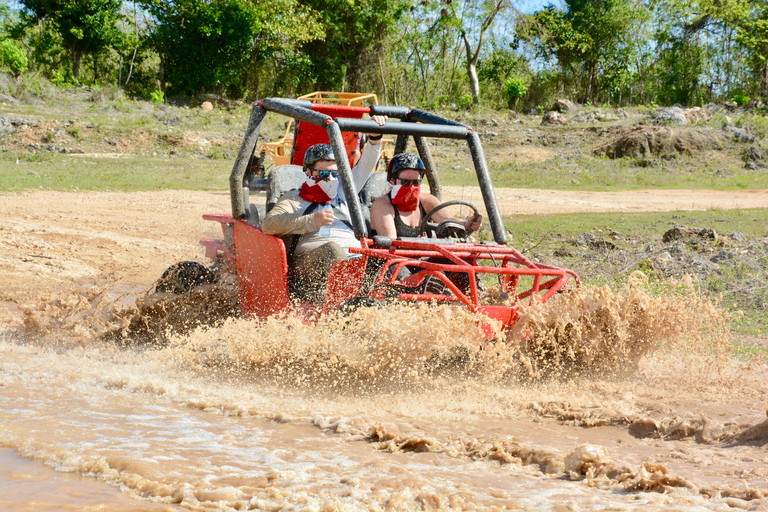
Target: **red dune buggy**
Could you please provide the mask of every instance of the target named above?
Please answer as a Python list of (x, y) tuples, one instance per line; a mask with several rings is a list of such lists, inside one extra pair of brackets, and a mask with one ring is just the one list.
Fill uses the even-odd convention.
[[(453, 304), (502, 322), (507, 328), (516, 321), (521, 300), (544, 301), (570, 285), (579, 286), (579, 278), (573, 271), (533, 262), (507, 244), (507, 235), (500, 215), (481, 143), (477, 133), (468, 126), (422, 110), (387, 105), (351, 106), (313, 103), (305, 100), (270, 98), (256, 102), (230, 178), (232, 215), (204, 215), (205, 219), (220, 222), (224, 237), (220, 240), (202, 240), (207, 256), (232, 265), (238, 274), (240, 307), (244, 316), (262, 318), (285, 312), (294, 312), (311, 321), (346, 304), (373, 303), (379, 300), (418, 301), (435, 301)], [(436, 225), (428, 221), (436, 211), (457, 202), (443, 203), (425, 216), (420, 232), (432, 231), (436, 236), (392, 240), (370, 234), (369, 208), (372, 201), (389, 191), (384, 172), (374, 172), (359, 196), (355, 191), (350, 165), (365, 142), (361, 132), (396, 136), (394, 153), (405, 152), (411, 137), (426, 168), (426, 177), (432, 194), (440, 198), (440, 185), (427, 137), (465, 140), (473, 162), (493, 238), (492, 242), (472, 243), (457, 223), (449, 221)], [(300, 187), (305, 178), (301, 166), (306, 149), (315, 143), (330, 143), (333, 148), (354, 231), (363, 247), (349, 250), (361, 257), (336, 263), (329, 276), (324, 304), (320, 305), (302, 301), (291, 279), (290, 241), (283, 237), (265, 235), (260, 228), (261, 218), (285, 192)], [(274, 167), (266, 180), (251, 175), (261, 124), (270, 112), (296, 120), (290, 164)], [(484, 301), (481, 276), (491, 275), (498, 293), (506, 298), (503, 304)], [(250, 204), (250, 195), (253, 190), (266, 190), (267, 199), (264, 205)], [(390, 120), (381, 126), (372, 120), (362, 120), (363, 114), (388, 116)], [(425, 279), (442, 284), (436, 293), (423, 286)], [(366, 275), (366, 266), (377, 260), (375, 275)], [(465, 285), (461, 286), (450, 276), (463, 275)], [(400, 279), (402, 267), (408, 267), (410, 275)], [(477, 213), (475, 206), (465, 202), (458, 202), (469, 206)]]

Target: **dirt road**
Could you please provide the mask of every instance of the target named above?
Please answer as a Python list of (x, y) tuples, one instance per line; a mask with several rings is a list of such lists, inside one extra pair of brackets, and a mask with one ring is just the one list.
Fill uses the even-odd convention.
[[(218, 225), (201, 220), (202, 214), (228, 212), (230, 207), (229, 196), (226, 192), (161, 191), (134, 193), (104, 192), (32, 192), (1, 195), (0, 208), (0, 320), (14, 322), (20, 321), (19, 304), (47, 290), (90, 284), (105, 285), (130, 292), (149, 288), (167, 266), (182, 259), (201, 259), (203, 252), (197, 241), (202, 237), (219, 236)], [(768, 207), (768, 190), (726, 192), (693, 190), (646, 190), (626, 192), (572, 192), (517, 189), (496, 189), (502, 215), (531, 214), (553, 214), (578, 212), (692, 210)], [(463, 198), (482, 205), (479, 190), (474, 188), (446, 187), (444, 199)]]

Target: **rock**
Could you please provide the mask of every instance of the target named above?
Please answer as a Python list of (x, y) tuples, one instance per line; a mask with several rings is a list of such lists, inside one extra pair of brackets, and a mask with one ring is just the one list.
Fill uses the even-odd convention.
[(591, 113), (586, 113), (580, 110), (573, 119), (573, 122), (583, 123), (586, 122), (597, 122), (595, 115)]
[(643, 126), (637, 126), (620, 136), (613, 142), (596, 150), (596, 154), (604, 154), (611, 158), (622, 158), (626, 157), (644, 159), (652, 157), (677, 153), (690, 156), (697, 152), (720, 148), (723, 142), (722, 134), (704, 129), (685, 129), (665, 127)]
[(596, 119), (601, 122), (605, 122), (618, 121), (619, 117), (618, 116), (613, 114), (608, 114), (598, 113), (594, 115), (595, 119)]
[(727, 109), (732, 110), (734, 110), (738, 108), (738, 104), (736, 102), (732, 101), (727, 101), (723, 104)]
[(704, 229), (699, 230), (698, 235), (701, 239), (706, 240), (716, 241), (717, 239), (717, 234), (715, 230), (711, 228), (704, 228)]
[(14, 105), (18, 105), (22, 102), (13, 97), (5, 94), (0, 94), (0, 101)]
[(687, 124), (688, 121), (684, 114), (684, 110), (678, 107), (658, 107), (653, 109), (650, 116), (652, 124), (660, 125), (665, 124), (675, 124), (680, 125)]
[(733, 126), (734, 124), (733, 119), (730, 117), (726, 115), (725, 118), (725, 120), (723, 125), (724, 129), (726, 126)]
[(210, 101), (206, 101), (202, 103), (201, 108), (203, 112), (209, 112), (213, 110), (213, 105)]
[(617, 114), (619, 118), (626, 119), (629, 117), (627, 112), (622, 108), (620, 108), (617, 110)]
[(665, 243), (668, 243), (686, 238), (691, 238), (699, 232), (683, 227), (676, 226), (665, 232), (661, 240)]
[(719, 267), (717, 264), (705, 259), (699, 258), (692, 258), (689, 266), (693, 270), (698, 274), (707, 275), (715, 273), (720, 273)]
[(564, 125), (569, 123), (568, 119), (562, 114), (554, 111), (549, 111), (543, 116), (541, 124), (544, 125)]
[(551, 110), (562, 113), (574, 111), (581, 107), (579, 104), (572, 102), (566, 99), (557, 99)]
[(748, 236), (741, 232), (736, 231), (732, 233), (728, 236), (734, 241), (743, 243), (747, 241), (748, 240)]
[(745, 163), (744, 168), (748, 170), (756, 170), (758, 169), (758, 165), (754, 162), (753, 161), (749, 161)]
[(597, 242), (597, 238), (593, 234), (589, 233), (584, 233), (575, 238), (575, 243), (582, 246), (589, 245), (593, 243)]
[(755, 162), (763, 159), (763, 154), (758, 147), (752, 146), (744, 150), (742, 158), (746, 161), (751, 161)]
[(657, 256), (658, 259), (663, 260), (672, 260), (673, 258), (669, 251), (664, 251)]
[(729, 260), (733, 259), (735, 255), (731, 252), (723, 250), (721, 250), (718, 254), (709, 259), (711, 261), (716, 263), (720, 263)]
[(684, 111), (683, 114), (688, 122), (693, 124), (701, 122), (706, 122), (712, 119), (712, 112), (704, 108), (698, 107), (694, 107)]
[(590, 233), (584, 233), (578, 236), (573, 242), (575, 245), (586, 246), (599, 252), (605, 252), (616, 249), (617, 245), (610, 241), (599, 239)]
[(680, 256), (684, 254), (686, 252), (684, 248), (679, 244), (676, 244), (670, 248), (669, 253), (673, 256)]
[(743, 142), (753, 142), (756, 140), (754, 136), (750, 134), (745, 130), (734, 126), (724, 126), (723, 131), (729, 134), (733, 140)]

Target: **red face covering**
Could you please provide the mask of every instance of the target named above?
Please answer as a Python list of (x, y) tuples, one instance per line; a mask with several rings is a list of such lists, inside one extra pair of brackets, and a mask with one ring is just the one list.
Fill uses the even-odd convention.
[(299, 192), (299, 196), (308, 201), (322, 204), (329, 203), (333, 198), (330, 194), (332, 193), (335, 197), (338, 186), (338, 179), (320, 180), (316, 180), (312, 177), (308, 177), (302, 186)]
[(420, 185), (409, 185), (405, 186), (399, 185), (394, 185), (392, 189), (391, 200), (392, 204), (398, 207), (399, 210), (407, 212), (415, 211), (418, 208), (420, 191)]

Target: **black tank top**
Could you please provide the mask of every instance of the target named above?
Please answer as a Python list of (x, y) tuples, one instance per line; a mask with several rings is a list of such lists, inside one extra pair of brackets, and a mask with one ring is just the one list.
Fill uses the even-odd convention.
[[(397, 207), (393, 204), (394, 214), (394, 221), (398, 238), (409, 237), (416, 237), (420, 236), (419, 227), (413, 227), (406, 224), (401, 218), (400, 213)], [(419, 200), (419, 207), (422, 220), (426, 214), (422, 203)]]

